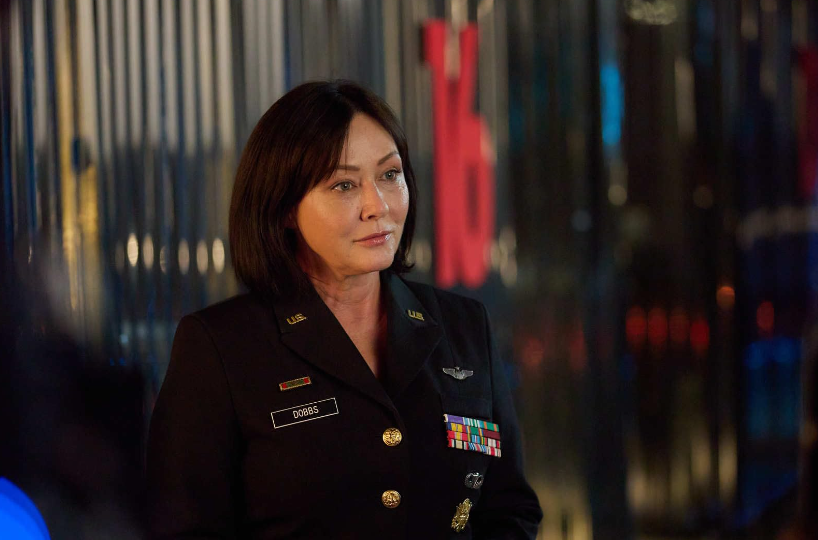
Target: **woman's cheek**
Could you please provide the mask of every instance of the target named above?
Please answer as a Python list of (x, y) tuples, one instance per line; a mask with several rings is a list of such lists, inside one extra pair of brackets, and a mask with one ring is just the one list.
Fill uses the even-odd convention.
[(405, 182), (401, 182), (398, 191), (400, 199), (399, 202), (401, 210), (402, 219), (405, 219), (406, 214), (408, 213), (409, 197), (408, 187)]

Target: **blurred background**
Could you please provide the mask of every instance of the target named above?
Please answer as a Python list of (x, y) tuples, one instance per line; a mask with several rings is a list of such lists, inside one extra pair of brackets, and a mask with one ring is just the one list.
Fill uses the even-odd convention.
[(53, 538), (143, 538), (143, 445), (153, 403), (163, 380), (176, 324), (182, 315), (239, 292), (227, 246), (227, 212), (237, 158), (258, 117), (285, 91), (306, 80), (344, 77), (366, 84), (389, 102), (405, 126), (420, 189), (419, 214), (411, 277), (481, 299), (489, 306), (521, 419), (529, 475), (546, 514), (538, 538), (552, 540), (815, 538), (816, 500), (818, 305), (818, 3), (803, 0), (1, 0), (0, 4), (1, 305), (0, 314), (0, 474), (22, 490), (41, 513)]

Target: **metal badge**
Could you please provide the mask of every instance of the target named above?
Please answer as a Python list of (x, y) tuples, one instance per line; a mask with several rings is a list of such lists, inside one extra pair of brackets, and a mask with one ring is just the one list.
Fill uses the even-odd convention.
[(299, 313), (296, 314), (286, 319), (286, 320), (289, 325), (294, 325), (299, 322), (303, 321), (307, 319), (303, 314)]
[(468, 521), (469, 515), (472, 505), (471, 500), (467, 498), (457, 506), (456, 511), (451, 523), (451, 527), (457, 532), (462, 532), (465, 528)]
[(457, 380), (463, 380), (473, 375), (475, 373), (471, 370), (466, 370), (456, 366), (453, 368), (442, 368), (444, 373), (449, 375)]
[(478, 472), (471, 472), (466, 475), (465, 480), (465, 486), (471, 489), (479, 489), (482, 487), (484, 480), (484, 476)]
[(411, 310), (407, 310), (407, 313), (409, 317), (420, 321), (425, 321), (423, 314), (419, 312)]

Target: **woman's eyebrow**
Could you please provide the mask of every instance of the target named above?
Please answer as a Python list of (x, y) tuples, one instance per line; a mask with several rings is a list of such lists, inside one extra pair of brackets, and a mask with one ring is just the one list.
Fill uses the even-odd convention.
[[(360, 171), (360, 167), (351, 165), (345, 165), (339, 164), (336, 168), (336, 170), (356, 171)], [(377, 165), (381, 165), (394, 155), (398, 155), (399, 153), (396, 149), (380, 159), (377, 163)]]
[(397, 150), (394, 150), (382, 158), (378, 161), (378, 165), (379, 165), (383, 164), (386, 160), (387, 161), (391, 156), (399, 154)]

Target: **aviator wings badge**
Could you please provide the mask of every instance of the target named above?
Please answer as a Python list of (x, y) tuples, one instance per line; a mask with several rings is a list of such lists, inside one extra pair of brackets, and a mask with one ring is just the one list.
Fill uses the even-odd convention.
[(463, 380), (473, 375), (475, 373), (471, 370), (466, 370), (456, 366), (453, 368), (442, 368), (444, 373), (458, 380)]

